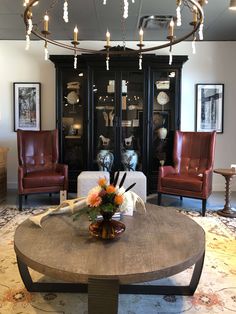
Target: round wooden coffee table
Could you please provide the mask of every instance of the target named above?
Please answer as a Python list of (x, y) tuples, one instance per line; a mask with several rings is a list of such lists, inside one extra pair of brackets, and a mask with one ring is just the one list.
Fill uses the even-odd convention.
[[(21, 277), (28, 291), (52, 292), (88, 292), (88, 307), (89, 313), (117, 314), (119, 293), (140, 294), (159, 294), (192, 295), (196, 288), (201, 274), (205, 249), (205, 234), (202, 228), (191, 219), (171, 208), (147, 204), (147, 213), (141, 212), (135, 212), (133, 217), (124, 217), (123, 221), (126, 226), (126, 230), (119, 240), (106, 241), (92, 238), (87, 231), (89, 223), (86, 217), (81, 217), (81, 220), (73, 221), (71, 217), (59, 215), (47, 218), (43, 223), (42, 229), (35, 225), (28, 219), (16, 228), (14, 240), (14, 245)], [(195, 264), (190, 284), (186, 286), (135, 285), (135, 284), (171, 276), (186, 269)], [(29, 273), (28, 267), (48, 276), (63, 281), (62, 283), (44, 282), (33, 282)]]
[(230, 193), (231, 195), (230, 184), (232, 179), (236, 174), (235, 170), (228, 168), (230, 169), (223, 169), (219, 168), (221, 169), (215, 169), (214, 172), (223, 176), (224, 176), (226, 184), (225, 191), (225, 204), (223, 209), (222, 210), (218, 210), (217, 213), (222, 216), (232, 218), (236, 218), (236, 211), (232, 209), (230, 202)]

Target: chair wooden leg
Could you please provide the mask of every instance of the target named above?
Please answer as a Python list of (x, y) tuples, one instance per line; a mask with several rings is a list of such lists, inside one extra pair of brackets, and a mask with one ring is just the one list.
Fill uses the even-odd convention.
[(18, 197), (19, 206), (19, 210), (22, 211), (22, 197), (24, 196), (20, 195)]
[(162, 194), (159, 192), (158, 191), (158, 195), (157, 204), (160, 205), (161, 205)]
[(204, 217), (205, 216), (206, 208), (206, 199), (203, 199), (202, 202), (202, 216)]

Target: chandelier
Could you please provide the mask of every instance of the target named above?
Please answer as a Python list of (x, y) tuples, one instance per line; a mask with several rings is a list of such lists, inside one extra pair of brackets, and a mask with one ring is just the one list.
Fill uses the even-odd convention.
[[(74, 55), (74, 68), (77, 69), (77, 56), (82, 53), (97, 54), (104, 55), (104, 59), (106, 63), (106, 69), (109, 70), (109, 60), (114, 55), (132, 55), (137, 56), (137, 60), (139, 60), (139, 69), (142, 70), (142, 57), (143, 53), (154, 51), (169, 47), (169, 64), (172, 65), (172, 47), (177, 44), (191, 37), (192, 37), (192, 47), (193, 53), (196, 53), (195, 43), (197, 39), (203, 40), (203, 35), (204, 15), (203, 6), (209, 1), (205, 0), (173, 0), (176, 4), (176, 16), (171, 16), (170, 23), (169, 21), (166, 37), (167, 41), (157, 45), (154, 41), (151, 47), (145, 47), (144, 41), (145, 35), (143, 29), (140, 27), (137, 32), (138, 43), (137, 44), (137, 49), (126, 49), (125, 41), (123, 39), (123, 49), (113, 50), (111, 44), (111, 35), (108, 29), (104, 35), (104, 50), (98, 50), (83, 48), (78, 39), (78, 26), (75, 25), (72, 35), (73, 39), (69, 45), (60, 41), (54, 40), (50, 31), (50, 20), (48, 12), (52, 7), (58, 4), (58, 0), (54, 0), (50, 8), (44, 12), (46, 13), (42, 18), (42, 23), (38, 24), (34, 23), (33, 16), (34, 7), (43, 0), (24, 0), (25, 11), (24, 12), (24, 22), (26, 26), (26, 50), (28, 50), (30, 46), (30, 36), (32, 34), (44, 41), (44, 50), (45, 60), (48, 60), (48, 44), (55, 45), (72, 51)], [(187, 22), (191, 25), (191, 29), (187, 33), (180, 37), (175, 37), (175, 29), (181, 27), (182, 23), (181, 13), (184, 7), (188, 9), (189, 21)], [(62, 13), (62, 16), (65, 23), (69, 23), (69, 3), (76, 0), (63, 0), (64, 2)], [(135, 3), (135, 0), (120, 0), (123, 5), (123, 11), (122, 22), (124, 22), (128, 17), (129, 2)], [(106, 5), (107, 1), (113, 1), (111, 0), (96, 0), (103, 2), (103, 5)]]

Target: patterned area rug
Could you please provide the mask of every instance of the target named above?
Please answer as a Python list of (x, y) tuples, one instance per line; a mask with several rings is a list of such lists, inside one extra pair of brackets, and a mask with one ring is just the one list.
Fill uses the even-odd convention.
[[(219, 217), (215, 212), (207, 212), (206, 217), (201, 217), (198, 212), (184, 211), (184, 213), (193, 219), (204, 228), (206, 235), (206, 256), (202, 275), (197, 289), (194, 295), (190, 297), (176, 296), (163, 296), (127, 295), (119, 295), (119, 314), (142, 314), (146, 313), (150, 314), (179, 313), (201, 314), (214, 313), (232, 313), (236, 312), (236, 220), (227, 218)], [(30, 216), (34, 209), (29, 209), (19, 213), (15, 208), (0, 208), (0, 314), (30, 314), (35, 313), (78, 314), (87, 314), (87, 294), (41, 293), (29, 293), (25, 289), (18, 272), (13, 245), (13, 238), (15, 229), (19, 224)], [(158, 284), (187, 284), (193, 268), (191, 268), (175, 276), (159, 281)], [(38, 279), (43, 276), (32, 271), (32, 275), (34, 279)]]

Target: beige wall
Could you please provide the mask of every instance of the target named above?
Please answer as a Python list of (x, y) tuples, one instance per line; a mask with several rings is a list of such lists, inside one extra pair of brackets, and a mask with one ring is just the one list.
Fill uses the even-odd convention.
[[(236, 163), (236, 150), (235, 141), (236, 129), (235, 124), (236, 108), (235, 104), (236, 94), (235, 82), (236, 64), (234, 61), (234, 57), (236, 50), (236, 43), (224, 42), (197, 43), (197, 54), (192, 56), (191, 49), (191, 43), (184, 42), (174, 47), (173, 52), (175, 54), (189, 55), (189, 61), (184, 65), (182, 81), (182, 94), (181, 129), (190, 131), (194, 130), (195, 118), (195, 84), (200, 83), (225, 83), (224, 130), (224, 134), (217, 134), (215, 167), (227, 167), (232, 163)], [(36, 41), (31, 43), (31, 47), (29, 51), (24, 51), (25, 43), (21, 41), (0, 41), (0, 93), (1, 97), (0, 106), (0, 146), (5, 146), (9, 147), (8, 162), (8, 188), (17, 188), (17, 165), (16, 134), (13, 130), (13, 82), (41, 82), (42, 94), (41, 100), (42, 106), (42, 129), (53, 129), (55, 126), (55, 74), (54, 65), (49, 61), (44, 61), (43, 46), (42, 42)], [(214, 179), (213, 190), (224, 190), (224, 180), (218, 175), (214, 175)], [(49, 49), (50, 54), (62, 54), (69, 53), (50, 46)], [(87, 46), (96, 47), (99, 43), (91, 43)], [(235, 182), (232, 189), (236, 190)], [(166, 50), (158, 53), (165, 54)], [(132, 43), (131, 47), (137, 43)]]

